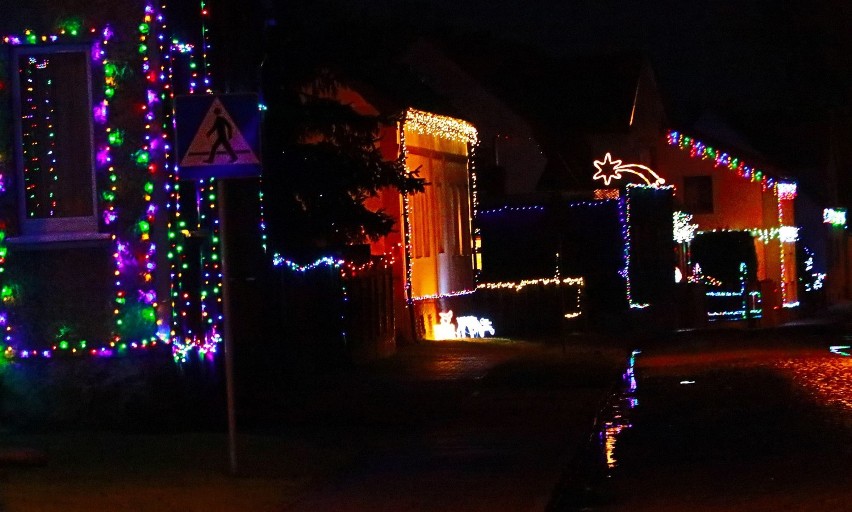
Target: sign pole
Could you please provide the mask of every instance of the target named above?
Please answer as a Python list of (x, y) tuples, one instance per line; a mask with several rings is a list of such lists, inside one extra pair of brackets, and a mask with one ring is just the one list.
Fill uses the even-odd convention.
[(228, 242), (225, 179), (260, 177), (262, 172), (260, 160), (260, 113), (257, 94), (198, 95), (179, 96), (175, 98), (175, 135), (178, 158), (176, 164), (181, 169), (181, 179), (190, 180), (216, 179), (219, 202), (219, 225), (221, 245), (220, 260), (222, 276), (222, 343), (224, 352), (229, 460), (230, 474), (237, 475), (236, 424), (234, 378), (234, 342), (232, 329), (231, 300), (231, 283), (227, 252)]
[(231, 475), (237, 475), (236, 424), (233, 367), (233, 339), (231, 327), (231, 312), (230, 279), (227, 250), (227, 224), (226, 220), (227, 214), (226, 201), (225, 180), (219, 179), (217, 185), (220, 212), (221, 259), (223, 284), (222, 288), (223, 302), (223, 337), (227, 410), (228, 432), (229, 466)]

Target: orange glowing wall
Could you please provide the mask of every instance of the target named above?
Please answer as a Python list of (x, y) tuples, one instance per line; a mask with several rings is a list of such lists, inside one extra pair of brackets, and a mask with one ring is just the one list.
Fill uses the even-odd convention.
[[(793, 200), (781, 201), (779, 214), (779, 203), (774, 186), (764, 190), (761, 184), (744, 178), (724, 167), (715, 167), (713, 160), (702, 160), (691, 157), (688, 152), (669, 145), (662, 137), (657, 147), (655, 169), (670, 184), (675, 186), (675, 200), (678, 208), (694, 213), (693, 220), (698, 226), (698, 231), (715, 230), (744, 230), (761, 229), (770, 230), (784, 225), (795, 226)], [(781, 243), (777, 236), (765, 241), (755, 236), (755, 246), (758, 263), (757, 276), (760, 280), (772, 279), (778, 289), (778, 299), (790, 304), (797, 300), (797, 279), (794, 243)], [(685, 185), (686, 177), (710, 176), (712, 183), (712, 212), (691, 211), (685, 204)]]
[(426, 193), (414, 194), (409, 198), (411, 239), (412, 296), (417, 297), (454, 293), (470, 289), (473, 283), (473, 271), (471, 263), (472, 242), (471, 237), (468, 156), (467, 143), (432, 135), (406, 132), (407, 167), (410, 171), (419, 170), (419, 175), (427, 181)]

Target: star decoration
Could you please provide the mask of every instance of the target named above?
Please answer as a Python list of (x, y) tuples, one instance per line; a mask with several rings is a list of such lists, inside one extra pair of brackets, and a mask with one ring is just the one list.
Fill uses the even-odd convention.
[(609, 186), (612, 179), (621, 179), (621, 175), (619, 167), (623, 162), (620, 160), (612, 160), (611, 154), (607, 151), (603, 161), (594, 160), (594, 166), (597, 170), (592, 179), (603, 179), (605, 186)]

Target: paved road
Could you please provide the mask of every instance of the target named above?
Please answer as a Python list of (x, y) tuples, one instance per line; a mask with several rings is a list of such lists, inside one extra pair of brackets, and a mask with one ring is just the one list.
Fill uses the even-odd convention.
[(616, 401), (620, 418), (610, 418), (600, 444), (604, 449), (602, 468), (584, 500), (567, 501), (560, 510), (632, 511), (757, 511), (780, 510), (813, 511), (847, 511), (852, 509), (852, 358), (828, 350), (834, 339), (810, 340), (804, 345), (788, 340), (731, 340), (716, 345), (711, 336), (687, 346), (651, 348), (636, 356), (636, 388)]
[(336, 385), (290, 412), (291, 419), (301, 417), (302, 427), (329, 430), (335, 422), (364, 447), (346, 470), (311, 490), (286, 510), (297, 511), (511, 511), (544, 510), (571, 454), (581, 444), (604, 395), (617, 378), (622, 356), (597, 350), (570, 348), (564, 355), (560, 348), (521, 344), (440, 343), (408, 347), (390, 361), (379, 363), (344, 385)]

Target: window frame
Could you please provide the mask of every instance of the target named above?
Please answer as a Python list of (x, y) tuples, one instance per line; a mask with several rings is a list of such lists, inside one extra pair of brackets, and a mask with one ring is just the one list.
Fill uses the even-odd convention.
[[(712, 173), (711, 175), (704, 175), (684, 176), (683, 181), (683, 202), (684, 209), (695, 215), (699, 215), (714, 214), (716, 210), (715, 197), (715, 185)], [(699, 197), (693, 193), (697, 190), (696, 183), (707, 184), (710, 190), (700, 190), (702, 196), (706, 192), (709, 196), (709, 205), (705, 205), (701, 200), (703, 197)], [(688, 202), (688, 195), (690, 199), (697, 199), (693, 202)], [(692, 194), (688, 193), (688, 189), (692, 189)], [(687, 185), (690, 181), (692, 186)]]
[[(91, 55), (92, 45), (88, 43), (52, 44), (13, 46), (10, 52), (10, 69), (15, 156), (16, 182), (20, 236), (37, 241), (51, 241), (70, 237), (78, 239), (85, 234), (90, 234), (96, 238), (99, 233), (95, 141), (93, 110), (93, 84)], [(61, 53), (82, 53), (85, 66), (86, 120), (86, 126), (88, 131), (91, 214), (84, 216), (49, 218), (30, 218), (27, 214), (26, 188), (24, 177), (24, 161), (21, 95), (22, 91), (22, 78), (19, 59), (34, 55), (52, 55)]]

